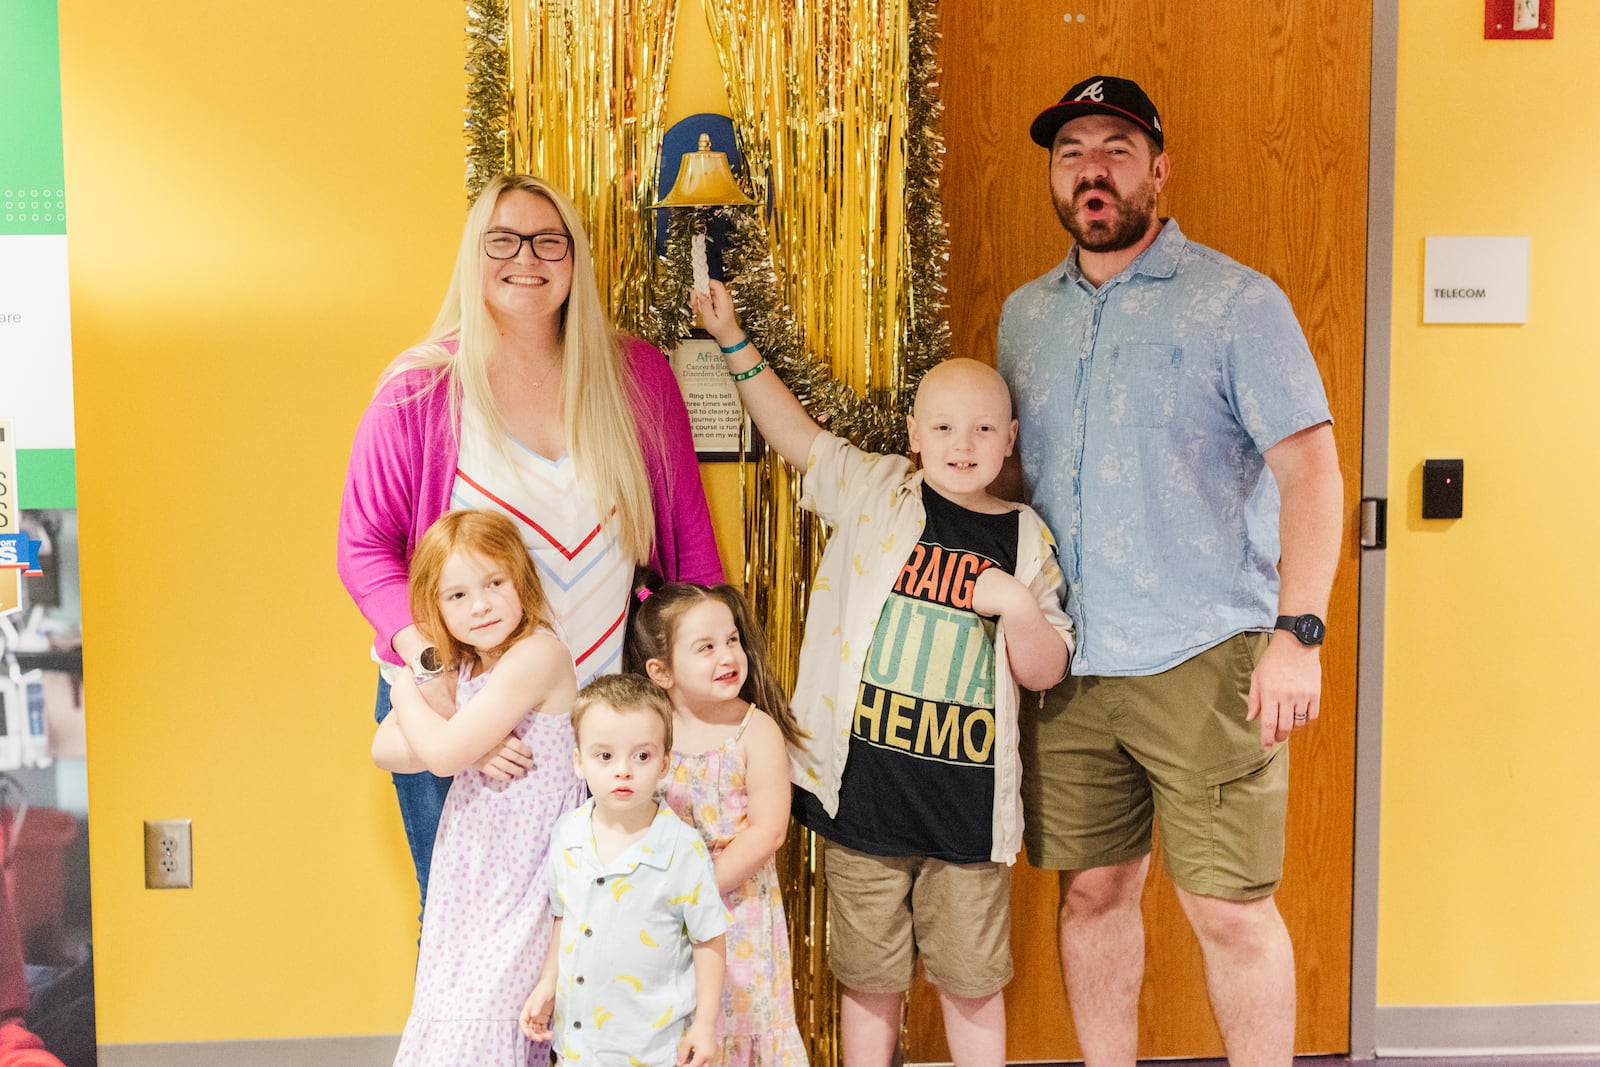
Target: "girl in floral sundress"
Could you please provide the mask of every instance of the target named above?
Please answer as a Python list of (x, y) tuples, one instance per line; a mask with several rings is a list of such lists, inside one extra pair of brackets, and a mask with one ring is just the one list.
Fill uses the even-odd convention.
[[(502, 512), (458, 509), (439, 518), (421, 538), (410, 564), (410, 610), (424, 636), (436, 643), (435, 662), (456, 680), (456, 712), (447, 719), (431, 710), (415, 684), (396, 684), (392, 691), (394, 712), (380, 725), (373, 747), (374, 761), (384, 769), (453, 775), (433, 851), (412, 1008), (395, 1062), (398, 1067), (538, 1067), (549, 1064), (549, 1045), (530, 1042), (518, 1025), (522, 1005), (541, 973), (552, 926), (546, 876), (551, 830), (557, 818), (578, 805), (584, 794), (570, 755), (575, 746), (569, 715), (577, 689), (571, 654), (552, 629), (551, 613), (519, 531)], [(522, 776), (508, 776), (495, 760), (518, 759), (527, 769)], [(505, 746), (512, 734), (535, 754), (531, 761)]]
[(795, 1022), (789, 940), (773, 856), (788, 834), (790, 793), (787, 745), (801, 746), (804, 739), (768, 660), (764, 640), (742, 595), (731, 587), (672, 583), (642, 597), (625, 649), (628, 668), (646, 674), (667, 692), (674, 708), (674, 741), (666, 788), (666, 801), (681, 818), (701, 834), (713, 856), (718, 888), (732, 917), (726, 940), (728, 958), (718, 1030), (718, 1067), (805, 1067), (807, 1055)]

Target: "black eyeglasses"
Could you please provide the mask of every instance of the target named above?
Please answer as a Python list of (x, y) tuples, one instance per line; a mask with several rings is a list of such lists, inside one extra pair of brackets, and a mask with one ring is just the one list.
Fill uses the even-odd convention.
[(488, 231), (483, 238), (484, 251), (490, 257), (497, 260), (510, 260), (518, 255), (524, 242), (528, 243), (535, 256), (541, 260), (554, 262), (566, 259), (571, 247), (571, 237), (567, 234), (548, 232), (525, 235), (503, 230)]

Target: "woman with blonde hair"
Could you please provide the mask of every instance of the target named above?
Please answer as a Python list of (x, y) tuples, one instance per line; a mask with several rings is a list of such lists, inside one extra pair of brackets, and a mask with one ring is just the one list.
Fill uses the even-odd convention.
[[(340, 578), (377, 633), (373, 651), (381, 672), (376, 713), (380, 722), (388, 712), (390, 684), (419, 685), (432, 706), (447, 715), (454, 686), (429, 682), (446, 664), (418, 633), (406, 601), (407, 566), (419, 538), (441, 513), (458, 508), (494, 508), (515, 521), (546, 588), (559, 629), (573, 656), (579, 684), (619, 668), (634, 566), (645, 563), (672, 579), (714, 584), (722, 577), (684, 404), (666, 357), (651, 345), (617, 334), (603, 307), (581, 221), (567, 198), (538, 177), (503, 174), (489, 183), (469, 210), (446, 297), (426, 341), (402, 354), (386, 369), (356, 433), (341, 507), (338, 552)], [(425, 774), (393, 776), (424, 901), (433, 839), (449, 781)], [(492, 776), (517, 777), (541, 755), (512, 739), (478, 765)]]

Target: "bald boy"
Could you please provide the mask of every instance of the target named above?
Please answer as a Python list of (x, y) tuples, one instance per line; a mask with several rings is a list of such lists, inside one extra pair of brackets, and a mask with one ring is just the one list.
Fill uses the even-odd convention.
[(1052, 536), (1036, 512), (988, 492), (1015, 443), (1017, 427), (1007, 386), (993, 368), (969, 359), (946, 360), (924, 375), (907, 422), (910, 450), (922, 461), (862, 451), (819, 426), (765, 362), (738, 324), (726, 289), (716, 282), (693, 303), (722, 349), (745, 407), (768, 444), (804, 474), (802, 505), (830, 524), (830, 534), (809, 601), (793, 710), (810, 737), (806, 749), (790, 751), (796, 817), (826, 840), (830, 965), (843, 990), (841, 1034), (846, 1067), (885, 1067), (892, 1061), (916, 956), (939, 993), (951, 1054), (960, 1066), (1004, 1063), (1004, 987), (1009, 981), (1009, 868), (1020, 848), (1022, 821), (1018, 735), (1019, 687), (1046, 689), (1065, 675), (1072, 639)]

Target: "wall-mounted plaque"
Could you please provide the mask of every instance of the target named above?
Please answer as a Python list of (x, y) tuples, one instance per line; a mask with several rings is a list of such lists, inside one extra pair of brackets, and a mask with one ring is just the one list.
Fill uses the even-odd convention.
[[(734, 461), (740, 459), (740, 441), (748, 421), (717, 342), (702, 331), (696, 331), (677, 345), (671, 356), (671, 363), (687, 407), (696, 450), (701, 462)], [(752, 456), (758, 443), (753, 427), (750, 431)]]

